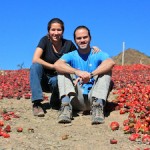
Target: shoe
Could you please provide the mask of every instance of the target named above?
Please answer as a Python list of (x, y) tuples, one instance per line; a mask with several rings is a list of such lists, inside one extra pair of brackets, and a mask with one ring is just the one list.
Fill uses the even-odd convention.
[(33, 114), (34, 116), (43, 117), (45, 116), (44, 109), (43, 111), (42, 104), (40, 103), (34, 103), (33, 106)]
[(91, 121), (92, 126), (94, 124), (99, 124), (104, 123), (104, 119), (103, 106), (100, 105), (100, 103), (96, 103), (94, 100), (92, 107), (91, 113), (92, 117), (92, 123)]
[(60, 113), (58, 117), (58, 123), (71, 123), (72, 117), (72, 110), (71, 106), (67, 103), (63, 103), (61, 106)]

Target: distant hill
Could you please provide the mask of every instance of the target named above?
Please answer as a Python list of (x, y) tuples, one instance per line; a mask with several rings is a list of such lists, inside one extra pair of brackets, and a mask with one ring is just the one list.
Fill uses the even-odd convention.
[[(129, 48), (130, 49), (125, 50), (124, 53), (124, 63), (125, 65), (138, 64), (143, 64), (150, 65), (150, 56), (148, 56), (142, 53), (137, 50)], [(122, 63), (122, 53), (118, 54), (118, 55), (113, 57), (113, 61), (114, 60), (116, 64), (121, 65)]]

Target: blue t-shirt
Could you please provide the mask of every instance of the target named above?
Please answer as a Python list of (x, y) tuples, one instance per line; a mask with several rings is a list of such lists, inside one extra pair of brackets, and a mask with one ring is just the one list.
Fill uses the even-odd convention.
[[(93, 54), (91, 50), (88, 54), (83, 54), (79, 53), (76, 49), (75, 51), (71, 52), (68, 53), (63, 55), (61, 58), (63, 61), (64, 59), (66, 63), (67, 63), (74, 68), (84, 71), (86, 71), (90, 73), (94, 71), (102, 62), (103, 61), (109, 58), (110, 58), (108, 54), (103, 52), (102, 51), (97, 53)], [(93, 79), (89, 79), (91, 80), (87, 83), (82, 85), (82, 93), (84, 94), (88, 94), (94, 83), (94, 77)]]

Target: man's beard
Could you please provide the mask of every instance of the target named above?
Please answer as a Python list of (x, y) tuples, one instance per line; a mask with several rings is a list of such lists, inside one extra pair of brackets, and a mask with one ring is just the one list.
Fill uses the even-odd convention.
[(88, 48), (88, 44), (83, 45), (85, 46), (81, 45), (78, 47), (83, 50)]

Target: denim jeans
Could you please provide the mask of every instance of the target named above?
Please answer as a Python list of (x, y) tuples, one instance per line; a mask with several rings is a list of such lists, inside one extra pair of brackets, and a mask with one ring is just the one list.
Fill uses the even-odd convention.
[(33, 103), (35, 100), (39, 100), (39, 101), (43, 100), (43, 91), (50, 92), (53, 94), (51, 95), (56, 95), (55, 98), (59, 97), (58, 87), (57, 80), (57, 75), (53, 76), (45, 74), (45, 73), (44, 69), (42, 65), (37, 63), (33, 63), (30, 68), (30, 86), (32, 95), (31, 99)]

